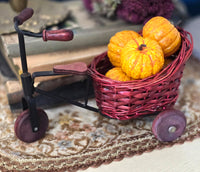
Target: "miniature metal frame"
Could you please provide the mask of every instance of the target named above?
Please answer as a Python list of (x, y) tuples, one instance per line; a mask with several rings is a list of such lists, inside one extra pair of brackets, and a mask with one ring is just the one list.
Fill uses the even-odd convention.
[(22, 83), (22, 87), (24, 92), (24, 96), (22, 99), (22, 104), (23, 110), (29, 109), (31, 123), (32, 129), (33, 132), (37, 132), (39, 129), (38, 119), (35, 99), (33, 95), (36, 92), (52, 98), (54, 99), (58, 99), (60, 100), (76, 106), (90, 110), (96, 112), (100, 111), (96, 108), (88, 105), (88, 93), (89, 87), (91, 80), (89, 75), (87, 75), (86, 92), (85, 98), (84, 99), (84, 103), (80, 103), (80, 102), (68, 99), (64, 97), (52, 94), (46, 91), (40, 89), (36, 87), (34, 87), (34, 82), (36, 77), (48, 76), (65, 75), (67, 74), (60, 74), (53, 71), (45, 71), (35, 72), (31, 74), (28, 72), (28, 68), (26, 55), (25, 46), (24, 35), (34, 37), (42, 38), (44, 34), (40, 33), (35, 33), (27, 31), (20, 30), (18, 26), (20, 25), (18, 21), (16, 20), (15, 19), (14, 24), (15, 29), (18, 34), (20, 53), (22, 69), (21, 79)]

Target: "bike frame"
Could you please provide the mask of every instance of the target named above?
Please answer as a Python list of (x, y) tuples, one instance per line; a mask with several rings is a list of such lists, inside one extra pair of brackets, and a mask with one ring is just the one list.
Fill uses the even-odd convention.
[(33, 132), (37, 132), (39, 128), (39, 124), (36, 107), (36, 103), (35, 99), (33, 95), (36, 92), (55, 99), (59, 99), (60, 100), (76, 106), (96, 112), (100, 111), (96, 108), (88, 105), (88, 97), (89, 87), (91, 80), (89, 75), (87, 75), (86, 95), (85, 96), (84, 103), (80, 103), (80, 102), (68, 99), (64, 97), (53, 94), (50, 93), (44, 90), (42, 90), (36, 87), (34, 87), (34, 84), (35, 78), (39, 77), (50, 76), (63, 75), (67, 75), (65, 74), (60, 74), (53, 71), (45, 71), (35, 72), (31, 74), (28, 72), (28, 68), (26, 55), (25, 46), (24, 35), (34, 37), (39, 37), (39, 38), (43, 37), (43, 35), (39, 33), (39, 34), (26, 31), (19, 29), (19, 24), (16, 20), (14, 24), (15, 28), (15, 29), (18, 34), (20, 53), (22, 69), (22, 74), (20, 75), (21, 79), (22, 86), (24, 94), (24, 98), (23, 96), (22, 101), (23, 110), (29, 109), (30, 118), (32, 129)]

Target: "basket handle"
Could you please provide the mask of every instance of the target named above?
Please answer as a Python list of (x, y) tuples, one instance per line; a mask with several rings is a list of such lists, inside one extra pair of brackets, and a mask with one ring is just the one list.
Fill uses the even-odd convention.
[(184, 38), (184, 41), (182, 45), (182, 51), (185, 53), (184, 56), (182, 63), (185, 63), (189, 58), (192, 54), (193, 48), (193, 38), (191, 34), (191, 33), (188, 32), (181, 28), (178, 28), (181, 33), (182, 38)]
[(73, 63), (64, 65), (55, 65), (53, 68), (53, 72), (57, 74), (75, 74), (82, 75), (86, 75), (88, 70), (86, 63), (82, 62), (77, 62)]
[(25, 8), (25, 9), (21, 11), (19, 15), (14, 17), (14, 22), (17, 21), (18, 23), (18, 25), (22, 25), (25, 21), (32, 17), (32, 16), (34, 12), (35, 11), (31, 8)]

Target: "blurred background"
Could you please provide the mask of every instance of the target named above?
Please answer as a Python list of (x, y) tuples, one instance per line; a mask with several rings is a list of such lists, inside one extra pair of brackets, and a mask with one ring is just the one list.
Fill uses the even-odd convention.
[[(181, 26), (192, 34), (194, 39), (194, 45), (193, 56), (200, 59), (200, 52), (199, 48), (200, 42), (200, 35), (198, 29), (200, 26), (200, 0), (149, 0), (151, 1), (143, 0), (73, 0), (43, 0), (40, 5), (35, 5), (36, 10), (34, 16), (34, 22), (28, 22), (25, 29), (31, 30), (35, 32), (40, 32), (43, 28), (51, 29), (56, 27), (59, 28), (65, 27), (74, 29), (81, 28), (95, 28), (97, 26), (102, 29), (106, 26), (110, 26), (112, 28), (116, 27), (116, 25), (125, 27), (131, 24), (136, 25), (138, 29), (150, 18), (154, 16), (159, 15), (163, 16), (167, 18), (176, 25)], [(0, 27), (1, 31), (0, 35), (9, 34), (14, 31), (12, 21), (13, 15), (17, 15), (23, 8), (30, 6), (31, 2), (38, 2), (33, 0), (0, 0), (1, 21), (1, 25)], [(13, 77), (13, 75), (4, 59), (0, 54), (0, 72), (7, 76)], [(73, 10), (69, 4), (66, 8), (59, 9), (59, 4), (64, 3), (73, 3), (76, 2), (80, 2), (77, 8), (73, 6)], [(57, 3), (58, 8), (53, 8), (49, 14), (42, 12), (43, 8), (42, 5), (49, 9), (53, 6), (52, 3)], [(95, 35), (93, 35), (91, 43), (96, 46), (101, 39), (96, 39)], [(108, 31), (107, 38), (106, 40), (104, 36), (105, 41), (100, 43), (105, 45), (108, 41), (109, 37), (112, 33)], [(55, 17), (58, 12), (60, 16), (59, 22)], [(4, 9), (5, 3), (9, 9)], [(11, 23), (9, 27), (6, 25), (9, 21)], [(39, 17), (43, 19), (43, 21), (39, 21)], [(79, 46), (75, 45), (78, 50)], [(120, 23), (115, 21), (120, 20)], [(121, 20), (125, 21), (122, 24)], [(69, 11), (69, 13), (63, 10)], [(85, 17), (84, 19), (81, 17)], [(86, 43), (82, 41), (84, 44)], [(27, 51), (29, 52), (29, 48)]]

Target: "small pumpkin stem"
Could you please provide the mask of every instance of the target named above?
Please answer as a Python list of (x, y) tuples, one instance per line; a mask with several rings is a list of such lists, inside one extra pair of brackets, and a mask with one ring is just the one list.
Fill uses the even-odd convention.
[(141, 52), (144, 48), (145, 47), (147, 46), (145, 44), (141, 44), (138, 48)]

